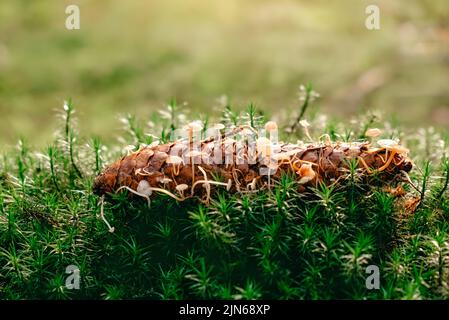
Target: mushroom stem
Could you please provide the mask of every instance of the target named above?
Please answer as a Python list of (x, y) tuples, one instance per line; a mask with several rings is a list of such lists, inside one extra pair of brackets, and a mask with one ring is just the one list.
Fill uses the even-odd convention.
[[(153, 187), (148, 188), (152, 191), (154, 191), (164, 193), (178, 201), (183, 201), (187, 198), (180, 198), (175, 195), (169, 191), (161, 188)], [(137, 195), (146, 198), (148, 201), (150, 206), (150, 200), (149, 196), (138, 192), (126, 186), (123, 186), (116, 190), (116, 194), (119, 190), (124, 189), (125, 189)]]
[(100, 208), (100, 216), (107, 226), (110, 233), (113, 233), (115, 230), (115, 228), (111, 226), (107, 220), (106, 219), (104, 215), (104, 195), (103, 195), (100, 200), (101, 205)]
[(407, 172), (403, 170), (401, 170), (401, 172), (404, 176), (407, 183), (408, 182), (417, 192), (418, 190), (418, 193), (422, 195), (421, 189), (420, 191), (417, 186), (412, 182)]
[(180, 164), (176, 165), (175, 163), (174, 165), (174, 169), (173, 167), (174, 171), (174, 175), (177, 176), (179, 175), (180, 169)]
[(391, 150), (391, 153), (387, 161), (383, 166), (378, 169), (378, 171), (382, 171), (386, 169), (390, 164), (396, 154), (397, 153), (393, 150)]
[[(208, 204), (210, 200), (210, 183), (207, 177), (207, 175), (204, 169), (200, 166), (198, 166), (199, 170), (203, 173), (204, 180), (208, 182), (206, 184), (205, 182), (206, 196), (206, 204)], [(193, 186), (191, 192), (193, 196)]]
[(372, 171), (367, 164), (364, 159), (360, 156), (358, 158), (359, 160), (365, 168), (367, 171), (369, 175), (370, 173), (371, 175)]
[(236, 186), (237, 190), (240, 191), (240, 181), (239, 183), (238, 178), (237, 171), (241, 172), (241, 170), (233, 168), (232, 173), (233, 178)]
[(168, 195), (178, 201), (183, 201), (187, 198), (186, 197), (182, 198), (180, 198), (175, 195), (169, 191), (164, 189), (155, 187), (151, 187), (150, 190), (163, 193)]
[(191, 191), (192, 189), (192, 193), (193, 193), (195, 186), (201, 183), (212, 184), (216, 185), (220, 185), (228, 187), (229, 185), (229, 183), (225, 183), (221, 182), (206, 180), (197, 180), (192, 186)]
[(250, 189), (251, 191), (255, 191), (256, 187), (257, 178), (254, 178), (251, 183), (247, 184), (247, 190)]
[(125, 189), (132, 193), (133, 193), (146, 199), (148, 203), (148, 207), (150, 207), (151, 203), (151, 201), (148, 195), (141, 193), (138, 192), (134, 190), (127, 186), (122, 186), (116, 190), (116, 192), (117, 194), (120, 190)]

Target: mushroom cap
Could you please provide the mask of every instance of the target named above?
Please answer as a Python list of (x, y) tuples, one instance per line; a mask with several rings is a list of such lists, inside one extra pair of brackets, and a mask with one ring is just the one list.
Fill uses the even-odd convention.
[(172, 182), (172, 179), (171, 179), (167, 177), (163, 177), (158, 179), (159, 182), (164, 184)]
[(382, 132), (380, 129), (376, 128), (371, 128), (367, 130), (366, 129), (365, 136), (370, 137), (375, 137), (379, 136)]
[(177, 191), (183, 191), (187, 189), (188, 187), (188, 185), (186, 184), (180, 184), (175, 187)]
[(179, 164), (183, 162), (183, 159), (181, 157), (173, 155), (169, 155), (166, 160), (166, 163), (171, 164)]
[(203, 126), (201, 122), (199, 121), (194, 121), (189, 123), (188, 123), (184, 128), (188, 130), (195, 131), (195, 132), (198, 131), (202, 130)]
[(403, 146), (399, 145), (398, 145), (393, 148), (394, 151), (400, 154), (404, 154), (409, 153), (409, 149)]
[(202, 152), (197, 150), (192, 150), (188, 152), (187, 151), (186, 156), (191, 157), (195, 157), (200, 156), (204, 154), (206, 154)]
[(378, 144), (384, 148), (401, 154), (404, 154), (409, 152), (409, 149), (403, 146), (399, 145), (399, 144), (397, 141), (389, 139), (383, 139), (378, 141)]
[(247, 128), (243, 128), (245, 129), (241, 130), (240, 134), (244, 136), (250, 136), (255, 134), (254, 131), (251, 130)]
[(138, 185), (136, 190), (137, 192), (148, 196), (152, 194), (151, 186), (149, 182), (146, 180), (141, 180)]
[(273, 131), (278, 129), (277, 123), (273, 121), (268, 121), (265, 125), (265, 129), (268, 131)]
[(377, 141), (378, 145), (384, 148), (389, 149), (390, 149), (398, 145), (398, 142), (396, 140), (388, 139), (381, 139)]
[(212, 126), (211, 128), (219, 130), (221, 130), (225, 128), (224, 124), (220, 123), (217, 123), (213, 125)]
[(299, 180), (299, 184), (303, 184), (308, 182), (315, 178), (316, 174), (314, 170), (312, 169), (312, 165), (307, 163), (303, 163), (300, 168), (297, 172), (300, 175), (301, 179)]
[(310, 127), (310, 123), (306, 120), (302, 120), (299, 122), (301, 126), (305, 128)]

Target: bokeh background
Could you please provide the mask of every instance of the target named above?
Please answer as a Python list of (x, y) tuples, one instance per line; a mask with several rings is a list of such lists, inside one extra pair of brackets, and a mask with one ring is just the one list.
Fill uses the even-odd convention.
[[(114, 136), (120, 128), (118, 118), (120, 114), (132, 113), (143, 119), (166, 105), (170, 98), (188, 102), (188, 108), (198, 112), (219, 113), (214, 108), (220, 96), (227, 95), (233, 104), (243, 108), (249, 101), (271, 113), (291, 110), (298, 105), (297, 94), (299, 84), (310, 82), (321, 95), (319, 102), (320, 112), (343, 117), (372, 109), (381, 110), (410, 126), (430, 125), (449, 127), (449, 0), (414, 1), (404, 0), (367, 1), (219, 0), (164, 0), (158, 1), (126, 0), (69, 0), (1, 0), (0, 5), (0, 146), (15, 143), (20, 136), (36, 145), (44, 145), (49, 142), (56, 127), (55, 109), (61, 108), (64, 99), (71, 97), (78, 112), (80, 132), (86, 136), (93, 134), (105, 139)], [(65, 7), (70, 4), (78, 4), (81, 11), (81, 30), (68, 31), (65, 27)], [(365, 7), (370, 4), (379, 5), (381, 12), (381, 30), (371, 31), (365, 28)]]

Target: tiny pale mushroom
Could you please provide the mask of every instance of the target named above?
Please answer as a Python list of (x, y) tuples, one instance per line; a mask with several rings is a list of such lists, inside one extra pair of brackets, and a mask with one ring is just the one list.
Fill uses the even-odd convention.
[(148, 181), (146, 180), (141, 180), (138, 185), (136, 190), (137, 192), (145, 195), (150, 196), (152, 193), (151, 187)]
[(365, 133), (365, 136), (373, 138), (376, 137), (380, 136), (382, 132), (380, 129), (376, 128), (369, 128), (371, 129), (367, 129)]
[(303, 128), (307, 128), (310, 127), (310, 123), (306, 120), (302, 120), (299, 122), (300, 124)]
[(184, 199), (184, 192), (188, 187), (188, 185), (186, 184), (180, 184), (176, 186), (176, 190), (178, 191), (182, 198), (183, 197)]
[(217, 130), (221, 130), (225, 128), (225, 126), (221, 123), (217, 123), (213, 125), (212, 128)]
[(164, 186), (169, 183), (173, 181), (173, 180), (167, 177), (164, 177), (157, 180), (164, 185)]
[(278, 128), (277, 123), (274, 121), (269, 121), (265, 124), (265, 128), (268, 132), (277, 130)]
[(180, 165), (184, 162), (182, 158), (178, 156), (174, 155), (169, 155), (166, 160), (166, 163), (171, 164), (174, 166), (174, 174), (177, 175), (179, 174)]

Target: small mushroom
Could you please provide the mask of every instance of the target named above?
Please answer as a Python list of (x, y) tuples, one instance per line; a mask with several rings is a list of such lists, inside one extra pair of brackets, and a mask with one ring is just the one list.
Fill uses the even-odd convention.
[(195, 186), (201, 183), (202, 183), (202, 185), (206, 190), (207, 195), (206, 202), (207, 203), (209, 202), (210, 198), (210, 185), (219, 185), (226, 186), (227, 191), (229, 191), (232, 185), (232, 180), (230, 179), (229, 178), (228, 183), (219, 182), (217, 181), (213, 181), (209, 180), (205, 171), (201, 166), (197, 166), (202, 173), (204, 178), (204, 180), (199, 180), (194, 183), (193, 184), (191, 188), (191, 193), (193, 197)]
[(310, 127), (310, 123), (306, 120), (302, 120), (299, 122), (300, 124), (303, 128), (307, 128)]
[(211, 128), (218, 130), (221, 130), (225, 128), (225, 126), (221, 123), (216, 123), (218, 124), (214, 124)]
[(186, 196), (184, 196), (184, 192), (188, 187), (188, 185), (186, 184), (180, 184), (176, 186), (176, 189), (183, 198)]
[(180, 164), (184, 161), (183, 160), (181, 157), (173, 155), (169, 155), (166, 160), (166, 163), (171, 164)]
[(383, 132), (380, 129), (376, 128), (371, 128), (367, 130), (366, 130), (365, 135), (366, 137), (370, 137), (372, 138), (377, 137)]
[(256, 188), (256, 186), (257, 178), (254, 178), (251, 183), (250, 182), (247, 186), (247, 189), (252, 190), (250, 191), (254, 191)]
[(383, 166), (378, 169), (378, 171), (382, 171), (386, 169), (390, 164), (396, 154), (407, 154), (410, 150), (398, 144), (398, 142), (394, 140), (388, 139), (383, 139), (378, 141), (378, 144), (383, 148), (391, 152), (389, 157), (388, 158), (385, 162)]
[(378, 145), (384, 148), (388, 149), (393, 147), (399, 144), (398, 143), (396, 140), (388, 139), (381, 139), (377, 141)]
[(199, 121), (195, 121), (191, 122), (185, 126), (184, 127), (188, 134), (188, 139), (189, 143), (191, 143), (193, 139), (193, 134), (202, 130), (203, 126), (201, 122)]
[(136, 191), (141, 194), (143, 194), (149, 196), (152, 194), (151, 186), (147, 180), (141, 180), (138, 185)]
[(158, 182), (162, 183), (164, 186), (169, 183), (173, 181), (173, 180), (167, 177), (160, 177), (162, 178), (158, 178)]
[(182, 158), (178, 156), (173, 155), (169, 155), (165, 161), (167, 162), (165, 163), (172, 164), (174, 167), (174, 173), (176, 177), (179, 173), (179, 169), (181, 164), (184, 162)]
[(301, 127), (303, 127), (304, 131), (305, 134), (310, 141), (314, 141), (313, 140), (310, 135), (308, 127), (309, 128), (311, 126), (309, 122), (306, 120), (302, 120), (298, 123), (300, 123)]
[(297, 172), (300, 176), (301, 177), (298, 183), (300, 184), (304, 184), (312, 180), (316, 177), (316, 173), (315, 172), (312, 168), (312, 165), (307, 163), (303, 163), (300, 168)]
[(269, 132), (274, 131), (278, 129), (277, 123), (273, 121), (268, 121), (265, 125), (265, 129)]

